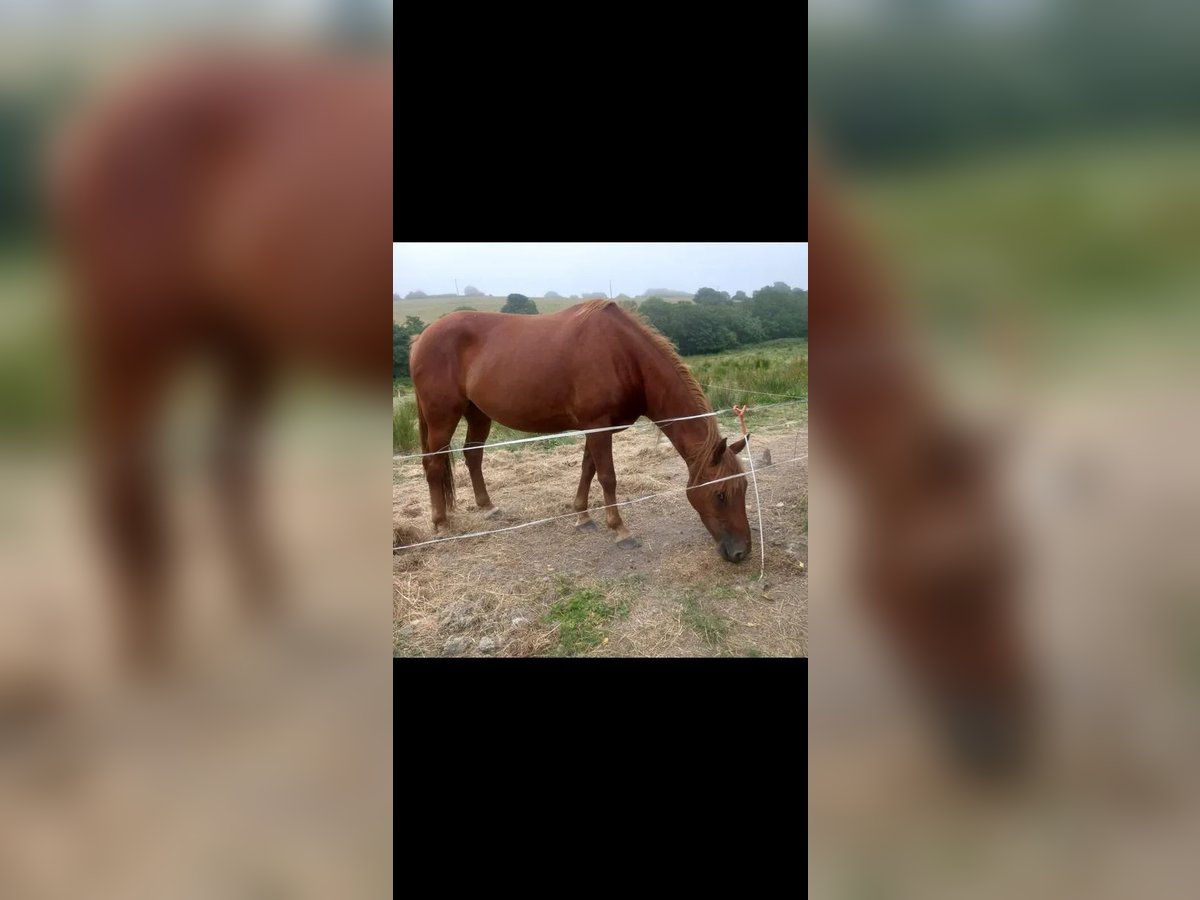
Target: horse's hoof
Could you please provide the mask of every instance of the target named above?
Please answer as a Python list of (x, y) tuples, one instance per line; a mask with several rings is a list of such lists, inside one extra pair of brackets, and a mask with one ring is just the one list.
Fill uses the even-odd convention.
[(574, 527), (577, 532), (592, 532), (596, 530), (597, 526), (594, 520), (590, 520), (578, 524)]
[(484, 519), (495, 519), (501, 516), (502, 514), (500, 509), (496, 507), (489, 507), (484, 513)]
[(617, 546), (622, 549), (634, 549), (642, 546), (642, 541), (638, 538), (631, 536), (618, 541)]

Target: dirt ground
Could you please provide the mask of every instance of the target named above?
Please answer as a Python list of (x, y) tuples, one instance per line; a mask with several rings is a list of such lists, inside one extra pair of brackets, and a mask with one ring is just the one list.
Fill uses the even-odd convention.
[(166, 677), (132, 685), (117, 670), (112, 600), (81, 461), (65, 448), (0, 462), (0, 730), (0, 897), (385, 896), (391, 895), (392, 697), (382, 596), (391, 565), (379, 533), (390, 509), (379, 488), (390, 471), (381, 454), (381, 411), (376, 400), (360, 410), (340, 397), (336, 415), (322, 407), (271, 434), (264, 513), (288, 603), (277, 621), (252, 623), (238, 602), (228, 546), (203, 469), (171, 454), (168, 481), (175, 649)]
[(1035, 755), (1024, 778), (979, 785), (953, 770), (875, 623), (862, 616), (853, 506), (847, 485), (828, 470), (817, 469), (820, 547), (813, 592), (831, 601), (820, 605), (816, 623), (823, 652), (808, 691), (809, 889), (812, 896), (882, 896), (900, 898), (1170, 897), (1191, 895), (1197, 878), (1196, 841), (1200, 831), (1200, 787), (1197, 783), (1197, 604), (1196, 509), (1195, 472), (1195, 391), (1147, 396), (1131, 377), (1128, 384), (1047, 391), (1007, 426), (998, 456), (1007, 504), (1022, 533), (1020, 606), (1035, 659), (1039, 733)]
[[(759, 582), (760, 550), (752, 488), (748, 490), (747, 512), (756, 542), (751, 556), (739, 566), (724, 561), (685, 496), (686, 466), (670, 444), (651, 427), (636, 427), (616, 435), (613, 442), (619, 502), (665, 491), (676, 493), (620, 508), (628, 528), (643, 542), (637, 549), (619, 549), (600, 512), (592, 511), (599, 528), (579, 534), (571, 517), (518, 530), (394, 552), (394, 656), (496, 655), (687, 656), (807, 656), (807, 483), (807, 424), (792, 422), (751, 437), (763, 509), (766, 578)], [(498, 515), (486, 520), (475, 507), (468, 472), (460, 457), (454, 464), (458, 507), (450, 522), (454, 534), (504, 527), (569, 512), (578, 482), (582, 443), (552, 447), (530, 443), (517, 452), (494, 450), (485, 455), (484, 474)], [(419, 460), (394, 460), (393, 501), (395, 546), (432, 538), (428, 492)], [(616, 612), (604, 622), (601, 642), (580, 652), (564, 640), (552, 606), (582, 592), (611, 605)], [(592, 482), (592, 507), (604, 503), (598, 482)], [(764, 449), (772, 455), (769, 469), (760, 462)]]

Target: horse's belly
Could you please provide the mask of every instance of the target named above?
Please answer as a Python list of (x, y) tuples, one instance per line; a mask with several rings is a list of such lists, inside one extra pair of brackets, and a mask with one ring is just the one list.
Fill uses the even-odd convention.
[(566, 395), (559, 396), (559, 391), (546, 392), (544, 384), (538, 389), (524, 389), (520, 384), (509, 384), (502, 390), (492, 386), (482, 386), (468, 392), (468, 399), (492, 420), (511, 429), (534, 433), (549, 433), (574, 429), (579, 427)]
[(579, 427), (573, 417), (567, 414), (533, 410), (514, 410), (510, 408), (493, 407), (474, 401), (475, 405), (495, 422), (514, 430), (542, 434), (573, 430)]

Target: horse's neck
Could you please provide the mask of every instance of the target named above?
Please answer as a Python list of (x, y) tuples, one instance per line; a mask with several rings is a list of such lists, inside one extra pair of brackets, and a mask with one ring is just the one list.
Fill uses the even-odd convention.
[(712, 425), (711, 417), (688, 419), (684, 417), (701, 415), (708, 412), (698, 401), (690, 387), (678, 371), (673, 360), (665, 358), (655, 347), (654, 359), (644, 370), (644, 385), (647, 415), (655, 422), (671, 419), (685, 420), (659, 426), (681, 457), (690, 464), (696, 452), (708, 439)]

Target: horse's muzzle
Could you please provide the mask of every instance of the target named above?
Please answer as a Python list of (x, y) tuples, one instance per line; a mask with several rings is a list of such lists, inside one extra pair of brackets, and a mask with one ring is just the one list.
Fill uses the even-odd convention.
[(974, 776), (988, 778), (1009, 778), (1019, 775), (1029, 761), (1031, 746), (1030, 722), (1021, 710), (1000, 706), (959, 701), (944, 703), (940, 711), (941, 727), (955, 762)]
[(720, 553), (725, 560), (734, 563), (740, 563), (749, 553), (750, 547), (748, 541), (741, 541), (729, 538), (724, 538), (718, 544)]

